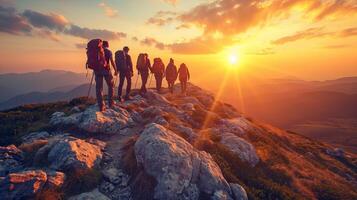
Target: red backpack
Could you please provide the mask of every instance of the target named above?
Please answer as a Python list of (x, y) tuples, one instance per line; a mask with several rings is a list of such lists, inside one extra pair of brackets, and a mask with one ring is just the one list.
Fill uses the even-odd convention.
[(100, 39), (92, 39), (94, 40), (90, 40), (87, 45), (87, 50), (86, 55), (87, 53), (87, 58), (86, 67), (93, 70), (99, 70), (106, 67), (107, 66), (106, 63), (105, 57), (104, 50), (102, 46), (102, 40)]

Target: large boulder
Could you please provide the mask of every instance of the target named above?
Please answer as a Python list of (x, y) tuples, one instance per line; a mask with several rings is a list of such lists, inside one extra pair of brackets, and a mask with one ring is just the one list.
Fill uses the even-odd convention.
[(34, 163), (44, 163), (52, 169), (57, 170), (80, 169), (86, 170), (95, 167), (101, 162), (102, 156), (101, 146), (89, 143), (83, 140), (73, 137), (68, 136), (64, 137), (55, 137), (50, 140), (48, 144), (40, 148), (36, 153), (34, 159)]
[(19, 171), (23, 169), (22, 160), (23, 162), (23, 156), (22, 151), (15, 146), (16, 145), (11, 145), (6, 147), (0, 146), (0, 176), (4, 176), (10, 173)]
[(246, 192), (243, 187), (238, 184), (234, 183), (230, 183), (230, 186), (233, 194), (233, 198), (236, 200), (248, 200), (248, 198)]
[(90, 169), (96, 166), (100, 163), (102, 157), (102, 153), (100, 147), (86, 142), (80, 139), (73, 140), (61, 140), (54, 144), (50, 151), (49, 151), (47, 159), (50, 164), (50, 168), (57, 170), (78, 169), (83, 169), (85, 170)]
[(239, 137), (231, 133), (221, 133), (221, 143), (234, 153), (243, 161), (248, 162), (251, 166), (255, 166), (259, 161), (259, 158), (253, 145), (242, 138)]
[(44, 131), (40, 132), (33, 132), (29, 134), (24, 136), (21, 138), (23, 143), (28, 144), (32, 143), (37, 140), (44, 140), (49, 138), (50, 136), (50, 134), (48, 132)]
[(57, 112), (53, 114), (51, 118), (50, 123), (55, 126), (73, 126), (90, 133), (101, 133), (112, 134), (119, 133), (121, 129), (125, 128), (130, 125), (134, 123), (133, 119), (130, 117), (130, 113), (124, 109), (119, 107), (115, 107), (114, 109), (108, 109), (103, 112), (99, 112), (98, 107), (94, 105), (87, 108), (84, 112), (78, 113), (73, 114), (67, 117), (64, 113), (59, 113)]
[(222, 132), (228, 132), (240, 135), (244, 135), (245, 133), (249, 131), (253, 131), (256, 129), (252, 123), (250, 121), (243, 117), (237, 117), (239, 118), (227, 119), (222, 119), (220, 120), (218, 129)]
[(143, 166), (146, 173), (152, 176), (156, 179), (157, 183), (155, 190), (154, 198), (159, 199), (184, 199), (190, 194), (193, 196), (197, 196), (198, 191), (192, 191), (192, 187), (197, 187), (199, 191), (209, 195), (213, 195), (215, 191), (220, 190), (224, 191), (230, 195), (231, 191), (228, 183), (224, 178), (220, 169), (209, 154), (195, 150), (192, 145), (174, 133), (157, 124), (149, 124), (142, 133), (135, 144), (135, 153), (138, 164)]
[(41, 170), (37, 170), (35, 171), (25, 171), (17, 173), (12, 173), (8, 175), (5, 179), (0, 182), (0, 195), (2, 199), (12, 199), (14, 200), (27, 199), (31, 198), (42, 189), (45, 184), (47, 180), (47, 176), (45, 172)]

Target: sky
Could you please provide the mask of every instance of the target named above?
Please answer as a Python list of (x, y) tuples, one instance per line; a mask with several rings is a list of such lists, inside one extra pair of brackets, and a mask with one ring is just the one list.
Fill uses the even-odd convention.
[(0, 0), (0, 73), (39, 71), (45, 69), (55, 69), (85, 72), (85, 45), (91, 38), (101, 38), (109, 41), (112, 52), (129, 45), (134, 62), (139, 53), (148, 52), (151, 58), (161, 57), (166, 64), (171, 56), (175, 59), (177, 65), (184, 62), (188, 65), (196, 81), (213, 77), (217, 80), (233, 68), (242, 73), (264, 76), (296, 77), (300, 79), (313, 80), (333, 79), (346, 76), (357, 76), (357, 0), (183, 0), (31, 0)]

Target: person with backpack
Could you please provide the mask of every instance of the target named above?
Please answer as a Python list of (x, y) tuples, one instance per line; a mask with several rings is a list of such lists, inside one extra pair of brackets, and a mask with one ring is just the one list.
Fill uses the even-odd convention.
[[(113, 77), (110, 70), (110, 66), (109, 61), (113, 59), (109, 57), (112, 55), (109, 49), (107, 49), (109, 46), (108, 42), (104, 42), (100, 39), (94, 39), (89, 41), (87, 45), (87, 58), (86, 67), (92, 69), (94, 73), (96, 84), (96, 96), (98, 105), (100, 111), (105, 111), (105, 104), (103, 100), (103, 80), (104, 78), (108, 86), (108, 100), (109, 106), (111, 109), (114, 105), (113, 96), (114, 90), (114, 86)], [(113, 61), (112, 63), (113, 67), (115, 68)]]
[(156, 83), (156, 88), (157, 92), (161, 92), (162, 80), (165, 75), (165, 68), (164, 64), (161, 59), (162, 58), (155, 58), (154, 61), (152, 68), (152, 74), (153, 72), (155, 77)]
[(181, 90), (182, 94), (184, 94), (185, 96), (187, 87), (187, 82), (190, 78), (190, 74), (188, 69), (186, 65), (187, 64), (182, 63), (180, 66), (179, 71), (178, 69), (178, 74), (181, 86)]
[(168, 83), (168, 87), (171, 93), (173, 93), (174, 85), (175, 82), (177, 78), (177, 68), (174, 63), (174, 61), (171, 57), (170, 60), (170, 61), (166, 69), (166, 79)]
[(149, 61), (148, 54), (144, 53), (145, 54), (139, 54), (137, 61), (137, 66), (136, 66), (138, 71), (138, 75), (142, 76), (141, 77), (142, 83), (141, 87), (140, 92), (141, 95), (145, 95), (146, 91), (147, 93), (146, 85), (149, 75), (149, 70), (152, 71), (151, 66), (150, 59)]
[(127, 82), (126, 94), (124, 98), (126, 100), (130, 100), (131, 83), (131, 79), (133, 75), (133, 67), (131, 58), (129, 54), (128, 55), (129, 49), (126, 45), (121, 52), (121, 50), (120, 50), (115, 53), (115, 61), (117, 68), (119, 72), (119, 79), (118, 94), (118, 98), (120, 102), (122, 99), (122, 89), (126, 78)]

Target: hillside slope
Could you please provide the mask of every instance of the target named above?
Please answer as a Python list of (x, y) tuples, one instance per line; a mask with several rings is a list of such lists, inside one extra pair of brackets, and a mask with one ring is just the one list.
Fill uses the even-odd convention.
[[(244, 117), (230, 105), (215, 101), (211, 94), (193, 85), (188, 86), (188, 96), (164, 92), (160, 94), (150, 90), (145, 98), (134, 94), (134, 99), (100, 113), (92, 101), (80, 99), (54, 104), (25, 106), (0, 113), (2, 135), (8, 139), (0, 143), (5, 146), (0, 148), (0, 195), (6, 199), (34, 198), (39, 199), (53, 198), (90, 199), (261, 199), (357, 199), (356, 155), (332, 147), (291, 132), (287, 132), (269, 125)], [(17, 146), (7, 146), (9, 141), (14, 142)]]

